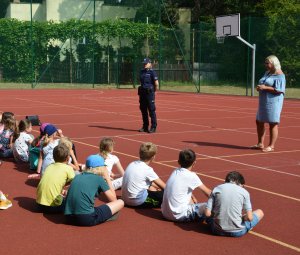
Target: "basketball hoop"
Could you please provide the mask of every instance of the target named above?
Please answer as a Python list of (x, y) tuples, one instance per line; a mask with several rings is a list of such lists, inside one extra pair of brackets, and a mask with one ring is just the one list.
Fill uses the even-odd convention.
[(216, 37), (218, 45), (219, 44), (224, 44), (225, 36), (219, 36), (221, 37)]

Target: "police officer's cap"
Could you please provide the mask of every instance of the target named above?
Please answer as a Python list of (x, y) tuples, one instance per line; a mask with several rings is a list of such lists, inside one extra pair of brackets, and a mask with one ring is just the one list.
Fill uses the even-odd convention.
[(145, 64), (152, 63), (151, 59), (149, 58), (144, 58), (142, 63)]

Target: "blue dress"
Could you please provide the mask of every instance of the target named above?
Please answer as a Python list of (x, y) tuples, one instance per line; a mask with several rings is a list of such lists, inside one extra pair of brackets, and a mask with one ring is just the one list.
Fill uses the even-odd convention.
[(264, 90), (259, 92), (259, 105), (256, 117), (257, 121), (268, 123), (280, 123), (280, 116), (283, 104), (285, 89), (286, 83), (285, 74), (269, 74), (267, 71), (259, 81), (259, 84), (263, 84), (267, 86), (273, 87), (279, 93), (275, 94)]

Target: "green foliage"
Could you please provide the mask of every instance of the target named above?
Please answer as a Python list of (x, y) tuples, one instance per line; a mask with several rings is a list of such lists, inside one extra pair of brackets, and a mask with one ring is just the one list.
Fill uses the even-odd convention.
[(299, 0), (284, 0), (280, 1), (272, 0), (265, 0), (257, 6), (269, 19), (269, 23), (266, 31), (267, 47), (270, 53), (276, 55), (281, 61), (282, 68), (286, 74), (289, 86), (294, 86), (300, 83), (300, 5)]
[(93, 33), (93, 23), (89, 21), (70, 20), (65, 22), (55, 23), (51, 21), (47, 22), (33, 22), (32, 28), (30, 22), (11, 19), (0, 19), (0, 66), (4, 75), (5, 79), (14, 81), (18, 80), (23, 82), (32, 80), (32, 61), (34, 64), (35, 79), (39, 79), (40, 74), (46, 67), (49, 60), (53, 61), (58, 65), (60, 54), (67, 56), (67, 62), (70, 57), (71, 50), (61, 51), (61, 43), (71, 38), (74, 43), (83, 38), (86, 38), (88, 44), (77, 47), (76, 52), (80, 61), (92, 60), (92, 53), (95, 52), (94, 56), (96, 61), (101, 59), (103, 51), (108, 50), (100, 44), (99, 39), (111, 40), (122, 37), (130, 41), (135, 45), (144, 40), (147, 36), (150, 40), (158, 42), (158, 25), (137, 24), (124, 20), (107, 21), (95, 24), (95, 36)]

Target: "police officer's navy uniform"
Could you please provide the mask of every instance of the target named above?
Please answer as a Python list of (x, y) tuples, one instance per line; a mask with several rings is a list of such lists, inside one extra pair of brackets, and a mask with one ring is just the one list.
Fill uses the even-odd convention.
[[(138, 91), (139, 97), (140, 109), (142, 114), (143, 122), (143, 127), (138, 131), (142, 132), (149, 132), (152, 133), (156, 131), (157, 123), (155, 101), (155, 81), (159, 79), (156, 73), (153, 69), (152, 69), (145, 68), (141, 70), (140, 75), (140, 80), (141, 86), (140, 86)], [(143, 64), (151, 63), (150, 59), (146, 58), (145, 60), (144, 58)], [(149, 125), (149, 115), (151, 119), (151, 126), (149, 131), (148, 131)]]

